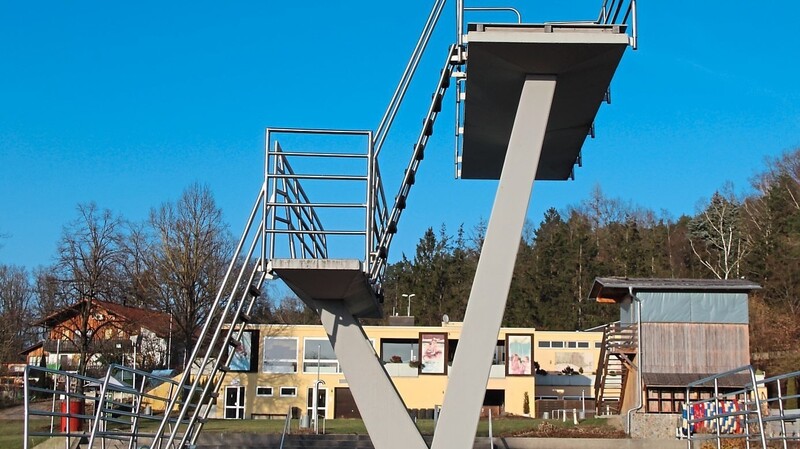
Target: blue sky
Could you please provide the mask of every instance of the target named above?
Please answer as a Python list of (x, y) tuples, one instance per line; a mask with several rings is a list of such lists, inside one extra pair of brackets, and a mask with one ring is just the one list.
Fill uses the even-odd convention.
[[(290, 2), (73, 2), (0, 0), (0, 235), (0, 263), (33, 267), (51, 263), (63, 226), (76, 216), (75, 205), (92, 201), (136, 222), (145, 218), (150, 208), (177, 198), (185, 187), (196, 181), (210, 186), (234, 234), (239, 234), (262, 178), (264, 128), (274, 126), (375, 129), (432, 5), (426, 1), (386, 2), (306, 2), (302, 7)], [(576, 169), (576, 181), (537, 183), (528, 213), (532, 222), (539, 223), (546, 208), (580, 203), (597, 184), (606, 194), (676, 216), (693, 213), (697, 203), (731, 180), (739, 192), (747, 192), (750, 178), (763, 167), (763, 159), (800, 146), (800, 89), (797, 82), (800, 51), (795, 20), (800, 14), (800, 5), (786, 0), (742, 7), (719, 1), (693, 2), (690, 10), (672, 2), (640, 1), (640, 50), (627, 52), (612, 84), (612, 105), (603, 105), (597, 119), (597, 137), (584, 145), (583, 167)], [(440, 118), (389, 257), (393, 262), (404, 252), (410, 255), (425, 228), (445, 223), (452, 232), (463, 222), (468, 229), (489, 216), (496, 183), (453, 180), (452, 108)], [(381, 159), (390, 199), (395, 192), (447, 46), (453, 39), (453, 3), (449, 4)], [(572, 2), (518, 2), (525, 22), (595, 18), (600, 1), (581, 0)]]

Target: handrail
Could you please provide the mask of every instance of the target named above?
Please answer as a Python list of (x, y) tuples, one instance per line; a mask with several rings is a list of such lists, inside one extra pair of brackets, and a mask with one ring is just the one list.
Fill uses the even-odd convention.
[(520, 24), (522, 23), (522, 17), (520, 12), (516, 8), (510, 7), (464, 7), (463, 11), (467, 12), (468, 11), (498, 12), (511, 12), (515, 14), (517, 18), (517, 23)]
[[(749, 443), (751, 430), (748, 415), (756, 414), (756, 431), (761, 442), (762, 448), (767, 449), (767, 440), (762, 412), (762, 404), (757, 390), (758, 382), (755, 375), (755, 371), (751, 365), (746, 365), (691, 382), (686, 386), (684, 404), (687, 442), (689, 449), (693, 447), (693, 439), (716, 439), (717, 447), (721, 447), (721, 439), (732, 436), (723, 434), (721, 430), (721, 419), (744, 417), (744, 430)], [(719, 383), (721, 379), (739, 374), (745, 371), (751, 381), (741, 389), (721, 394)], [(696, 387), (708, 387), (709, 383), (713, 385), (713, 392), (709, 398), (702, 399), (698, 396), (698, 401), (690, 401), (691, 390)], [(722, 411), (721, 402), (728, 401), (737, 401), (739, 395), (744, 396), (744, 403), (745, 409), (741, 411)], [(695, 436), (694, 426), (707, 421), (713, 422), (714, 434), (704, 434), (700, 437)], [(699, 417), (694, 416), (695, 407), (699, 405), (705, 407), (708, 403), (707, 413)], [(752, 394), (752, 401), (746, 398)]]
[(279, 449), (283, 449), (286, 435), (290, 433), (291, 423), (291, 417), (292, 409), (291, 406), (287, 412), (286, 417), (283, 428)]
[(443, 9), (447, 0), (436, 0), (425, 24), (415, 47), (403, 73), (397, 87), (375, 132), (373, 144), (376, 159), (380, 153), (386, 138), (409, 86), (412, 79), (418, 67), (422, 56), (430, 40), (430, 37), (441, 15)]
[(602, 363), (602, 366), (599, 366), (597, 370), (594, 384), (595, 410), (599, 415), (599, 409), (603, 400), (603, 396), (601, 395), (603, 384), (604, 374), (607, 370), (608, 361), (606, 344), (607, 345), (608, 330), (611, 325), (605, 325), (603, 331), (603, 337), (601, 343), (600, 352), (598, 358), (598, 363)]
[[(241, 237), (234, 251), (230, 263), (203, 325), (198, 335), (197, 342), (205, 342), (212, 327), (216, 320), (222, 321), (226, 318), (237, 287), (241, 285), (248, 263), (241, 264), (242, 251), (251, 234), (256, 215), (266, 196), (266, 182), (259, 191), (252, 210)], [(166, 406), (164, 415), (154, 435), (154, 443), (163, 448), (161, 439), (167, 429), (167, 424), (171, 422), (171, 416), (181, 394), (173, 394)], [(191, 382), (189, 390), (192, 392), (197, 391), (202, 375), (201, 371), (192, 382), (191, 377), (192, 368), (188, 367), (182, 375), (176, 387), (180, 393)], [(260, 228), (253, 233), (251, 244), (245, 260), (249, 261), (254, 254), (257, 243), (263, 235)], [(207, 351), (202, 361), (201, 368), (209, 367), (209, 351), (218, 343), (219, 331), (211, 337)], [(181, 407), (175, 420), (179, 423), (183, 422), (189, 409), (187, 400)], [(196, 344), (187, 360), (193, 361), (197, 359), (203, 347), (203, 344)], [(178, 428), (174, 428), (167, 438), (166, 447), (172, 446), (177, 435)], [(238, 265), (240, 267), (234, 282), (230, 284), (231, 276)], [(263, 270), (264, 259), (254, 263)], [(216, 371), (219, 365), (218, 360), (212, 368), (212, 376)], [(189, 428), (194, 423), (195, 413), (190, 420)], [(187, 435), (183, 434), (184, 443)], [(260, 227), (263, 229), (263, 220)]]
[(441, 103), (444, 93), (449, 86), (450, 77), (452, 72), (451, 58), (455, 51), (456, 46), (452, 44), (448, 50), (447, 57), (437, 82), (437, 86), (425, 117), (422, 128), (414, 145), (414, 150), (405, 170), (403, 178), (392, 208), (387, 219), (387, 228), (381, 233), (376, 249), (384, 257), (379, 257), (375, 264), (370, 271), (371, 278), (374, 282), (379, 278), (385, 269), (389, 248), (393, 239), (400, 217), (405, 207), (407, 198), (411, 187), (415, 181), (416, 172), (424, 155), (425, 147), (427, 146), (428, 138), (432, 133), (432, 127), (441, 110)]
[[(598, 17), (595, 23), (600, 24), (625, 24), (629, 22), (631, 27), (630, 45), (634, 50), (638, 49), (638, 35), (637, 0), (608, 0), (604, 0)], [(624, 14), (620, 20), (620, 17), (624, 7)], [(624, 6), (626, 1), (628, 2), (627, 7)]]
[[(359, 236), (364, 238), (363, 267), (368, 272), (373, 262), (373, 250), (386, 208), (386, 202), (373, 145), (373, 132), (366, 130), (352, 130), (285, 128), (268, 128), (267, 133), (267, 143), (265, 177), (268, 193), (264, 205), (272, 208), (266, 219), (265, 233), (265, 258), (272, 259), (281, 257), (279, 252), (287, 250), (276, 245), (277, 238), (282, 236), (281, 245), (288, 245), (288, 257), (293, 258), (328, 259), (329, 237)], [(277, 139), (283, 135), (306, 137), (320, 136), (327, 137), (346, 136), (366, 139), (366, 149), (363, 153), (320, 151), (314, 149), (285, 151)], [(340, 197), (319, 197), (319, 190), (306, 190), (301, 180), (328, 182), (339, 182), (347, 186), (363, 184), (365, 194), (356, 200), (342, 201)], [(349, 221), (334, 229), (323, 227), (323, 219), (330, 217), (322, 212), (333, 210), (357, 209), (364, 212), (364, 220), (360, 222)], [(291, 165), (297, 158), (317, 158), (333, 164), (324, 164), (326, 172), (318, 172), (313, 168), (302, 173)], [(334, 174), (331, 168), (343, 160), (351, 160), (350, 164), (358, 163), (358, 158), (366, 161), (366, 170), (353, 171), (353, 165), (345, 165), (348, 169)], [(310, 199), (312, 193), (316, 194), (315, 202)]]

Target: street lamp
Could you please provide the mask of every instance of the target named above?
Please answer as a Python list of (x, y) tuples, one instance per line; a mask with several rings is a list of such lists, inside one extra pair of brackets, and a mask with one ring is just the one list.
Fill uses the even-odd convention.
[(410, 317), (411, 301), (411, 299), (416, 295), (412, 293), (413, 294), (402, 294), (401, 296), (405, 298), (408, 298), (408, 302), (407, 315), (408, 316)]

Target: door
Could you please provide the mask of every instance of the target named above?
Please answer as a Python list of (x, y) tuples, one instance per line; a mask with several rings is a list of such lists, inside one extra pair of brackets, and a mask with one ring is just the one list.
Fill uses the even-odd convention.
[(357, 407), (351, 392), (349, 388), (339, 387), (341, 388), (335, 388), (334, 395), (335, 393), (335, 405), (334, 410), (335, 418), (351, 418), (360, 419), (361, 417), (360, 413)]
[[(317, 404), (318, 416), (324, 419), (327, 415), (326, 416), (327, 406), (327, 390), (324, 386), (320, 386), (318, 390)], [(309, 387), (307, 397), (307, 416), (313, 416), (313, 393), (314, 389), (311, 387)]]
[(245, 390), (245, 386), (227, 386), (225, 390), (224, 419), (244, 419)]

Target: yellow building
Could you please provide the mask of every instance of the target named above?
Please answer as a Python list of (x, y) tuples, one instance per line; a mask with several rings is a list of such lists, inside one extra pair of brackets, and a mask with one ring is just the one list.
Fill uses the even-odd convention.
[[(327, 418), (343, 418), (358, 417), (359, 413), (324, 330), (321, 325), (252, 325), (245, 333), (221, 389), (215, 412), (210, 417), (234, 419), (279, 417), (293, 410), (294, 414), (311, 415), (315, 384), (320, 381), (317, 404), (320, 416)], [(537, 383), (560, 378), (559, 372), (569, 366), (576, 372), (583, 371), (586, 376), (568, 376), (589, 379), (597, 363), (602, 332), (537, 332), (532, 328), (502, 328), (499, 333), (482, 413), (523, 415), (527, 413), (535, 416), (535, 397), (551, 398), (552, 391), (542, 394), (537, 393)], [(421, 417), (432, 417), (434, 408), (442, 403), (454, 354), (457, 350), (462, 328), (460, 323), (444, 323), (436, 327), (406, 326), (365, 326), (364, 330), (407, 407)], [(535, 375), (537, 362), (540, 369), (548, 372), (547, 376)]]

